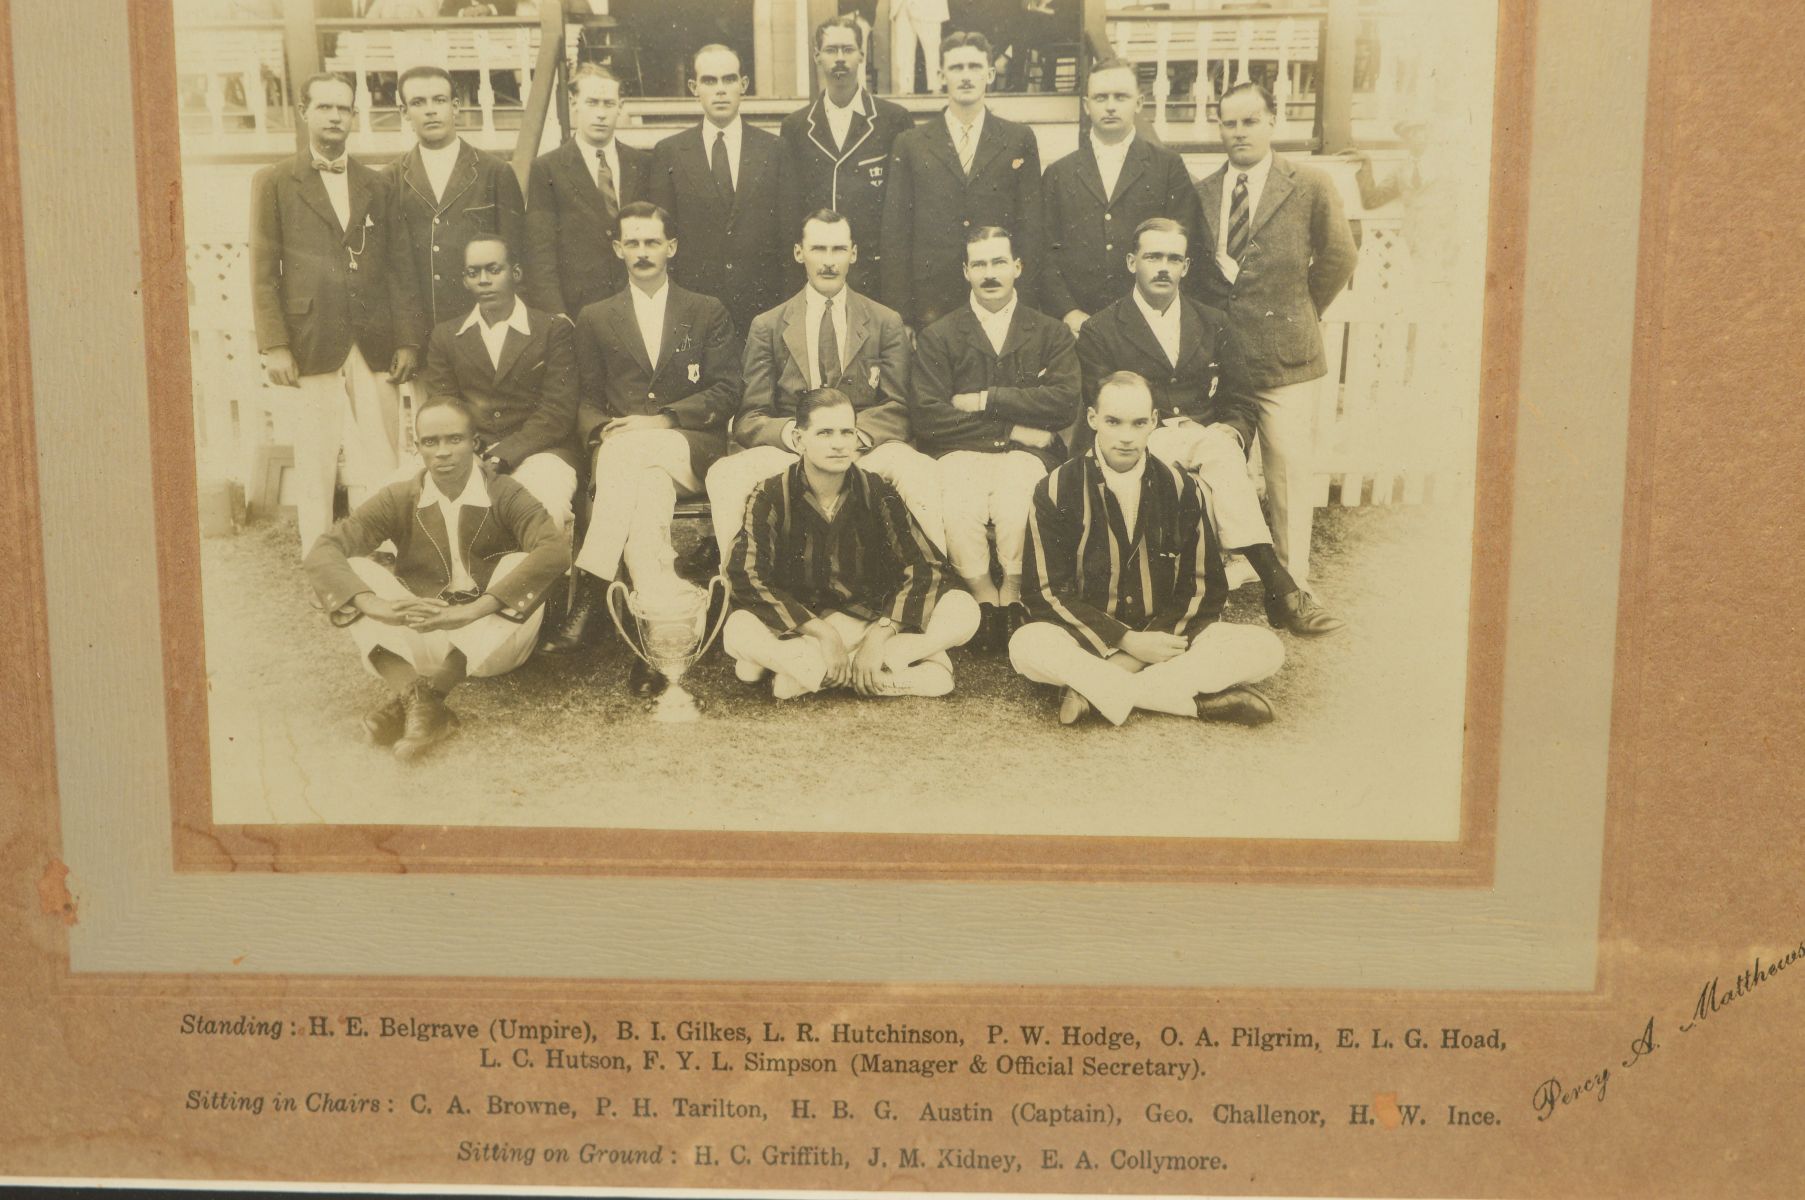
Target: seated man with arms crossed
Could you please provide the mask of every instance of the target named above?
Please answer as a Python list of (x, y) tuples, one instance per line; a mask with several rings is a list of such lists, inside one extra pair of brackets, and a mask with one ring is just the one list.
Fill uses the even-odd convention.
[(1269, 629), (1220, 621), (1227, 592), (1220, 555), (1199, 487), (1190, 474), (1147, 453), (1147, 441), (1155, 426), (1153, 397), (1145, 381), (1128, 371), (1104, 378), (1085, 415), (1095, 441), (1093, 450), (1060, 466), (1036, 488), (1025, 559), (1024, 596), (1033, 621), (1019, 629), (1009, 643), (1011, 663), (1026, 679), (1064, 687), (1058, 720), (1070, 726), (1094, 708), (1118, 726), (1136, 709), (1257, 726), (1273, 719), (1267, 698), (1245, 685), (1273, 675), (1284, 659), (1282, 643)]
[[(561, 629), (541, 647), (546, 653), (569, 653), (582, 644), (607, 590), (624, 564), (635, 592), (688, 587), (677, 575), (670, 531), (677, 496), (697, 496), (709, 466), (726, 449), (726, 423), (740, 396), (739, 347), (726, 308), (715, 298), (685, 290), (669, 279), (668, 265), (678, 248), (665, 212), (648, 202), (622, 207), (615, 250), (627, 264), (629, 287), (582, 310), (575, 326), (581, 400), (577, 433), (594, 452), (594, 500), (589, 527), (575, 561), (581, 572), (578, 597)], [(635, 657), (628, 688), (636, 695), (652, 696), (663, 690), (663, 680)]]
[(772, 695), (782, 700), (832, 687), (851, 686), (865, 696), (941, 696), (953, 690), (953, 671), (945, 651), (968, 641), (978, 626), (978, 607), (968, 594), (954, 589), (943, 561), (895, 490), (879, 476), (856, 465), (858, 434), (854, 406), (842, 392), (826, 387), (800, 396), (795, 415), (799, 462), (757, 484), (729, 558), (728, 573), (737, 610), (727, 620), (722, 641), (741, 679), (751, 684), (772, 671)]
[[(394, 696), (362, 719), (369, 740), (408, 762), (451, 733), (458, 722), (444, 698), (462, 679), (506, 674), (527, 660), (536, 641), (546, 589), (570, 566), (565, 539), (527, 489), (506, 476), (489, 476), (475, 463), (475, 422), (465, 402), (451, 397), (429, 397), (415, 416), (416, 441), (426, 468), (418, 477), (386, 486), (316, 540), (304, 562), (310, 584), (335, 624), (345, 625), (366, 667), (389, 686)], [(367, 557), (387, 540), (397, 547), (393, 571)]]
[(896, 312), (848, 288), (847, 277), (858, 254), (847, 218), (829, 210), (818, 210), (805, 220), (793, 253), (808, 277), (803, 291), (753, 320), (744, 351), (744, 393), (734, 424), (734, 438), (744, 449), (725, 458), (708, 472), (707, 489), (723, 562), (739, 530), (749, 495), (759, 481), (783, 471), (797, 460), (793, 438), (799, 396), (815, 388), (834, 387), (854, 405), (861, 467), (884, 478), (901, 494), (935, 546), (943, 545), (940, 512), (940, 479), (934, 461), (910, 446), (907, 404), (910, 361), (909, 334)]
[[(1072, 334), (1061, 321), (1019, 303), (1015, 285), (1023, 267), (1006, 229), (982, 225), (968, 234), (964, 272), (970, 288), (970, 303), (932, 323), (919, 337), (912, 379), (911, 424), (923, 450), (939, 460), (947, 548), (954, 566), (983, 612), (981, 641), (985, 649), (1001, 651), (1026, 614), (1020, 607), (1024, 531), (1036, 484), (1066, 457), (1061, 434), (1076, 421), (1080, 406), (1080, 371)], [(993, 581), (988, 526), (994, 523), (996, 554), (1003, 576), (1000, 589)]]
[(475, 234), (465, 250), (464, 285), (477, 301), (468, 315), (442, 322), (432, 330), (423, 382), (424, 396), (452, 395), (468, 401), (476, 419), (477, 453), (493, 473), (510, 475), (536, 498), (561, 529), (569, 523), (577, 481), (576, 435), (577, 381), (571, 322), (563, 316), (530, 308), (517, 296), (522, 272), (509, 245), (498, 235)]
[(1224, 371), (1222, 363), (1232, 363), (1224, 314), (1180, 294), (1180, 284), (1189, 269), (1188, 235), (1181, 223), (1157, 216), (1140, 223), (1126, 261), (1134, 282), (1131, 292), (1085, 321), (1077, 342), (1089, 399), (1105, 376), (1127, 370), (1147, 380), (1153, 393), (1157, 426), (1147, 445), (1152, 454), (1194, 473), (1209, 497), (1209, 516), (1225, 548), (1243, 555), (1263, 584), (1268, 622), (1300, 636), (1321, 636), (1342, 629), (1345, 623), (1322, 608), (1297, 584), (1280, 561), (1248, 469), (1247, 455), (1260, 419), (1259, 402), (1238, 368)]

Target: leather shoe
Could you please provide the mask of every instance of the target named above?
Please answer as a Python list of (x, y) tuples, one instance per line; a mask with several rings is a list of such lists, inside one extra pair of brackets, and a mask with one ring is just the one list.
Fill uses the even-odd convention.
[(635, 655), (632, 662), (626, 688), (631, 694), (642, 699), (653, 699), (663, 693), (670, 685), (666, 676), (652, 668)]
[(682, 578), (706, 580), (718, 572), (721, 566), (721, 559), (719, 546), (712, 533), (705, 531), (694, 547), (683, 555), (674, 566), (677, 572)]
[(397, 693), (382, 705), (365, 714), (362, 719), (362, 726), (369, 743), (374, 746), (385, 747), (393, 745), (404, 733), (406, 714), (405, 693)]
[(1085, 697), (1070, 687), (1066, 687), (1062, 693), (1058, 717), (1059, 723), (1063, 726), (1075, 725), (1092, 712), (1092, 706)]
[(1256, 726), (1272, 722), (1275, 714), (1270, 702), (1259, 692), (1246, 686), (1236, 686), (1217, 693), (1199, 696), (1196, 701), (1198, 717), (1204, 721)]
[(538, 652), (552, 656), (564, 656), (574, 653), (590, 640), (590, 629), (604, 607), (605, 583), (586, 574), (580, 578), (576, 596), (562, 622), (556, 631), (542, 640)]
[(1006, 649), (1008, 637), (1006, 610), (998, 605), (982, 603), (980, 607), (980, 620), (978, 630), (973, 640), (975, 648), (985, 653), (996, 653)]
[(404, 731), (400, 739), (394, 743), (392, 754), (401, 761), (414, 761), (429, 748), (449, 736), (459, 726), (458, 718), (446, 705), (442, 696), (423, 681), (418, 681), (407, 694), (405, 702), (406, 711)]
[(1277, 597), (1267, 597), (1266, 608), (1269, 623), (1276, 628), (1281, 628), (1301, 636), (1320, 636), (1333, 633), (1345, 627), (1345, 622), (1317, 604), (1308, 594), (1299, 589)]
[(1016, 632), (1029, 621), (1029, 614), (1025, 606), (1019, 603), (1013, 603), (1004, 608), (1003, 624), (999, 646), (1000, 651), (1006, 653), (1010, 642)]

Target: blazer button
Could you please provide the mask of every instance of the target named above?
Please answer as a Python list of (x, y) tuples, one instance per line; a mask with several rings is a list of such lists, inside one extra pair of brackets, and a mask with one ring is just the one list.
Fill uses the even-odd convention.
[(1105, 245), (1106, 251), (1113, 251), (1113, 245), (1114, 244), (1110, 243)]
[(440, 217), (434, 215), (433, 222), (434, 225), (438, 225), (440, 222)]
[(436, 244), (431, 247), (432, 251), (436, 253), (440, 251), (440, 247)]
[(655, 393), (648, 390), (647, 397), (648, 400), (655, 400)]
[(435, 282), (441, 281), (441, 274), (436, 273), (432, 276)]
[(1113, 218), (1113, 214), (1105, 212), (1104, 217), (1104, 221), (1111, 221)]
[(725, 264), (726, 270), (731, 271), (734, 269), (734, 265), (731, 261)]
[(496, 411), (492, 413), (492, 418), (497, 420), (501, 419), (502, 415), (500, 411)]
[(962, 220), (962, 225), (965, 227), (969, 227), (971, 223), (969, 219)]

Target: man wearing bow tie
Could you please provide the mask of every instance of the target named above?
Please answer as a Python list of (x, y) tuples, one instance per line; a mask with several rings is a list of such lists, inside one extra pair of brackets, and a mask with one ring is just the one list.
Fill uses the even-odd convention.
[(352, 86), (341, 77), (322, 73), (301, 88), (301, 113), (310, 145), (296, 157), (260, 170), (253, 181), (251, 247), (254, 318), (258, 346), (269, 383), (299, 392), (284, 421), (293, 442), (296, 510), (303, 547), (309, 546), (332, 522), (335, 477), (341, 449), (346, 459), (346, 487), (353, 507), (398, 474), (399, 400), (396, 385), (414, 374), (420, 333), (406, 316), (419, 309), (403, 247), (391, 239), (392, 186), (382, 175), (348, 158), (345, 147), (356, 108)]
[(888, 157), (897, 136), (913, 126), (913, 118), (899, 104), (873, 97), (864, 86), (866, 32), (855, 15), (843, 14), (823, 22), (814, 32), (815, 61), (823, 92), (813, 103), (786, 116), (780, 134), (786, 156), (782, 179), (783, 229), (798, 230), (808, 213), (825, 208), (845, 215), (860, 253), (852, 268), (848, 285), (865, 296), (878, 295), (882, 210)]
[(739, 109), (747, 84), (737, 51), (719, 44), (701, 47), (693, 56), (690, 89), (702, 108), (703, 122), (659, 142), (653, 153), (649, 199), (672, 216), (684, 252), (673, 262), (673, 275), (682, 286), (720, 298), (742, 337), (756, 315), (778, 301), (784, 286), (783, 234), (780, 222), (779, 177), (783, 162), (780, 139), (743, 121)]
[(568, 89), (574, 135), (557, 149), (537, 158), (530, 168), (527, 189), (526, 299), (534, 308), (575, 317), (585, 306), (619, 291), (627, 283), (624, 265), (612, 249), (621, 207), (647, 197), (651, 152), (624, 145), (614, 136), (625, 109), (619, 80), (604, 67), (586, 62), (573, 70)]
[(1314, 508), (1313, 425), (1317, 397), (1329, 368), (1320, 331), (1321, 314), (1351, 279), (1357, 253), (1335, 186), (1323, 172), (1279, 158), (1271, 152), (1277, 102), (1261, 85), (1245, 81), (1229, 89), (1220, 100), (1218, 125), (1229, 160), (1198, 185), (1208, 251), (1195, 255), (1203, 271), (1200, 299), (1224, 314), (1238, 364), (1258, 401), (1258, 430), (1275, 550), (1298, 586), (1309, 591), (1308, 567)]

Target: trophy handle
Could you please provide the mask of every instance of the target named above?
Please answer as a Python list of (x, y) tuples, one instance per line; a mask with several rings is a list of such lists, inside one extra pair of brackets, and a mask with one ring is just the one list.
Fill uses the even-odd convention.
[(704, 656), (711, 645), (721, 632), (730, 613), (730, 585), (723, 574), (715, 574), (709, 581), (707, 588), (709, 605), (713, 606), (717, 584), (720, 592), (720, 602), (719, 611), (711, 627), (707, 631), (694, 656), (697, 661)]
[(616, 580), (611, 582), (606, 593), (606, 607), (624, 643), (648, 666), (653, 665), (640, 640), (635, 634), (629, 632), (629, 626), (637, 628), (637, 622), (623, 620), (622, 607), (626, 600), (629, 590), (623, 582)]

